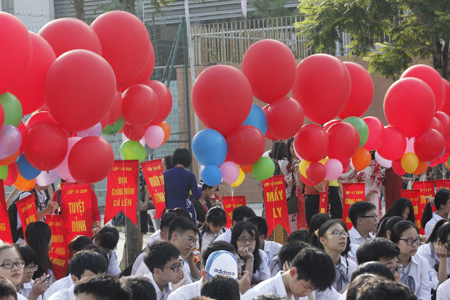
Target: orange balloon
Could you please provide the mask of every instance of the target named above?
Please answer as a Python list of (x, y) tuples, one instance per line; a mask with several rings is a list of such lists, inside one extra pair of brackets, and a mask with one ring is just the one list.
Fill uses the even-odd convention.
[(19, 149), (12, 155), (11, 156), (4, 159), (0, 160), (0, 166), (5, 166), (10, 164), (16, 160), (17, 158), (21, 153), (20, 149)]
[(361, 171), (368, 167), (370, 165), (371, 161), (371, 156), (370, 152), (366, 149), (364, 148), (360, 148), (352, 158), (352, 161), (353, 165), (357, 171)]
[(158, 124), (158, 126), (159, 126), (163, 129), (164, 133), (164, 140), (162, 144), (165, 144), (169, 138), (171, 133), (171, 130), (169, 124), (166, 122), (164, 121)]
[(240, 166), (241, 170), (245, 173), (248, 174), (246, 173), (251, 173), (252, 171), (253, 165), (249, 165), (247, 166)]
[(420, 175), (424, 173), (428, 168), (428, 162), (424, 161), (420, 161), (419, 164), (419, 165), (415, 171), (414, 172), (415, 175)]
[(16, 181), (14, 182), (14, 186), (18, 189), (22, 191), (28, 191), (32, 190), (35, 186), (36, 184), (34, 179), (32, 180), (27, 180), (24, 178), (22, 176), (19, 172)]

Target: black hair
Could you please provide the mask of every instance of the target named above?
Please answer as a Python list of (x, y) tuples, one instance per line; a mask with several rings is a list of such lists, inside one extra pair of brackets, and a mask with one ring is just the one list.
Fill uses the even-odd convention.
[(174, 218), (178, 216), (178, 214), (172, 210), (167, 210), (162, 216), (160, 220), (160, 229), (162, 229), (166, 227), (168, 228), (170, 224), (170, 223)]
[(231, 244), (225, 241), (218, 241), (211, 243), (203, 252), (201, 257), (203, 265), (205, 265), (208, 258), (212, 253), (217, 251), (224, 250), (236, 255), (240, 255), (239, 254), (236, 248)]
[(435, 242), (439, 239), (442, 245), (443, 244), (447, 244), (450, 240), (450, 222), (449, 222), (444, 219), (440, 219), (436, 224), (428, 240), (427, 239), (427, 243), (434, 242)]
[(75, 276), (80, 280), (83, 273), (88, 270), (96, 274), (106, 273), (108, 268), (107, 264), (107, 260), (100, 254), (94, 251), (90, 250), (81, 250), (75, 254), (70, 263), (70, 273)]
[(299, 252), (305, 248), (310, 247), (311, 245), (305, 242), (301, 241), (292, 241), (284, 244), (280, 249), (279, 254), (278, 252), (279, 263), (280, 269), (283, 269), (283, 266), (286, 261), (290, 263), (292, 262), (295, 257)]
[(127, 276), (120, 279), (121, 283), (128, 287), (132, 292), (132, 296), (131, 300), (140, 300), (144, 299), (153, 300), (157, 300), (156, 290), (153, 285), (146, 277), (140, 276)]
[(112, 250), (115, 249), (119, 240), (119, 234), (118, 230), (114, 227), (110, 226), (105, 226), (100, 229), (100, 230), (94, 237), (95, 240), (97, 244), (98, 245), (103, 248)]
[(192, 155), (191, 153), (188, 149), (184, 148), (177, 148), (174, 152), (171, 158), (171, 161), (174, 166), (175, 166), (179, 164), (183, 165), (185, 168), (189, 168), (192, 163)]
[(209, 223), (210, 224), (215, 227), (222, 226), (222, 227), (226, 225), (227, 221), (226, 216), (226, 212), (221, 208), (217, 206), (209, 209), (205, 217), (205, 221), (201, 227), (202, 231), (202, 236), (206, 233), (207, 233), (211, 232), (209, 227)]
[(35, 251), (37, 258), (37, 263), (38, 267), (33, 275), (33, 279), (39, 278), (50, 269), (52, 269), (52, 263), (49, 257), (48, 252), (49, 251), (48, 246), (51, 239), (51, 229), (48, 224), (38, 221), (37, 222), (33, 222), (27, 225), (25, 232), (26, 241), (29, 246)]
[(176, 216), (182, 217), (186, 219), (191, 220), (191, 217), (188, 211), (180, 207), (176, 207), (178, 208), (173, 209), (173, 213), (174, 212), (178, 215)]
[(241, 222), (245, 219), (243, 218), (249, 218), (257, 215), (255, 213), (250, 207), (246, 206), (242, 206), (234, 208), (232, 217), (232, 221)]
[(199, 230), (197, 226), (190, 220), (188, 220), (182, 217), (176, 217), (170, 222), (169, 229), (169, 242), (172, 238), (172, 236), (174, 232), (184, 233), (189, 230), (193, 230), (195, 235), (197, 235)]
[(304, 228), (291, 232), (287, 240), (287, 242), (297, 241), (301, 241), (307, 243), (309, 243), (310, 239), (310, 235), (308, 230)]
[(385, 238), (377, 238), (368, 240), (363, 243), (359, 247), (356, 252), (357, 263), (362, 264), (366, 262), (374, 261), (378, 261), (382, 258), (388, 259), (388, 260), (399, 256), (400, 250), (397, 245), (393, 242)]
[(210, 189), (214, 188), (216, 186), (211, 186), (204, 183), (201, 185), (202, 192), (203, 191), (209, 188)]
[(357, 222), (358, 218), (365, 216), (366, 213), (372, 210), (376, 210), (376, 206), (370, 202), (362, 201), (355, 203), (351, 205), (348, 211), (348, 216), (350, 220), (355, 228), (357, 227)]
[(80, 235), (81, 236), (76, 236), (71, 242), (70, 240), (68, 247), (69, 251), (75, 251), (77, 252), (83, 249), (84, 247), (93, 243), (92, 241), (88, 236)]
[(166, 170), (173, 169), (171, 168), (175, 167), (173, 163), (172, 162), (172, 155), (167, 155), (163, 157), (165, 165), (166, 165)]
[(35, 251), (29, 246), (24, 244), (16, 243), (12, 245), (20, 252), (22, 258), (25, 263), (25, 267), (26, 266), (32, 263), (34, 263), (35, 265), (39, 264), (37, 262), (37, 257)]
[[(291, 162), (293, 160), (292, 157), (293, 159), (290, 149), (291, 146), (294, 142), (294, 137), (292, 137), (288, 139), (287, 144), (287, 158), (288, 162)], [(297, 159), (295, 156), (294, 159), (295, 159)]]
[(405, 220), (401, 217), (397, 216), (393, 216), (391, 217), (385, 218), (383, 222), (382, 223), (380, 222), (378, 226), (379, 226), (377, 236), (376, 234), (377, 239), (379, 237), (387, 238), (387, 231), (392, 231), (393, 226), (397, 223), (403, 220)]
[[(316, 237), (315, 233), (311, 238), (311, 245), (312, 245), (320, 249), (325, 249), (320, 241), (320, 238), (325, 236), (327, 230), (334, 225), (340, 225), (343, 229), (344, 231), (348, 233), (347, 227), (344, 225), (342, 220), (334, 219), (333, 219), (324, 223), (318, 230), (318, 234)], [(345, 255), (349, 252), (351, 247), (350, 243), (350, 238), (348, 235), (347, 240), (346, 248), (342, 251), (341, 255)]]
[[(450, 191), (447, 189), (440, 189), (436, 194), (434, 200), (434, 204), (437, 212), (440, 208), (441, 210), (441, 205), (446, 205), (448, 201), (450, 198)], [(432, 211), (431, 204), (428, 202), (425, 207), (422, 215), (421, 224), (422, 228), (425, 228), (426, 224), (432, 217)]]
[(324, 213), (317, 213), (319, 214), (315, 214), (310, 218), (309, 227), (309, 232), (310, 238), (314, 235), (315, 231), (320, 228), (323, 224), (329, 220), (331, 220), (331, 218), (328, 214)]
[[(88, 250), (93, 251), (99, 254), (103, 257), (104, 257), (107, 263), (107, 269), (109, 266), (109, 259), (107, 253), (99, 246), (95, 244), (88, 244), (90, 245), (86, 245), (82, 250)], [(69, 265), (70, 267), (70, 262)]]
[(355, 285), (351, 285), (348, 292), (347, 296), (347, 300), (368, 300), (391, 299), (413, 300), (417, 300), (417, 297), (413, 290), (403, 284), (390, 280), (385, 279), (379, 276), (366, 277), (365, 275), (360, 275), (355, 281)]
[(255, 239), (256, 245), (255, 243), (255, 248), (253, 251), (254, 260), (253, 269), (253, 274), (260, 269), (260, 264), (263, 262), (259, 253), (259, 244), (258, 233), (255, 225), (251, 223), (246, 221), (247, 222), (241, 222), (237, 224), (233, 227), (231, 239), (230, 243), (237, 249), (237, 240), (241, 235), (244, 231), (245, 231), (251, 235)]
[(415, 219), (414, 210), (413, 206), (411, 202), (408, 198), (403, 197), (396, 200), (391, 207), (386, 213), (380, 220), (378, 226), (378, 228), (383, 224), (385, 220), (395, 216), (402, 217), (403, 212), (406, 207), (409, 207), (410, 211), (410, 212), (406, 220), (412, 221), (411, 222), (415, 223)]
[(416, 229), (416, 230), (419, 235), (419, 230), (416, 224), (412, 223), (409, 221), (404, 220), (395, 224), (391, 231), (390, 240), (396, 244), (399, 242), (402, 235), (404, 231), (409, 230), (407, 229), (412, 228)]
[(8, 280), (1, 277), (0, 278), (0, 299), (7, 299), (8, 297), (12, 297), (16, 300), (18, 299), (17, 294), (15, 286)]
[(377, 261), (369, 261), (361, 264), (356, 268), (352, 274), (352, 278), (351, 281), (353, 281), (359, 275), (367, 273), (381, 276), (393, 281), (395, 281), (395, 278), (391, 270), (387, 267), (381, 263)]
[(112, 275), (96, 275), (98, 276), (88, 277), (76, 282), (75, 284), (74, 291), (75, 295), (84, 294), (92, 295), (94, 299), (99, 300), (131, 300), (131, 290)]
[(291, 268), (294, 267), (297, 269), (297, 280), (311, 281), (311, 283), (319, 292), (324, 291), (331, 286), (335, 279), (334, 264), (329, 255), (319, 249), (312, 247), (306, 247), (296, 255), (291, 264)]
[(282, 160), (287, 157), (288, 153), (288, 149), (287, 144), (281, 141), (275, 141), (272, 146), (269, 156), (272, 160)]
[(265, 236), (264, 237), (265, 240), (267, 238), (268, 230), (268, 226), (267, 221), (263, 218), (258, 216), (254, 216), (247, 219), (247, 222), (249, 222), (255, 225), (257, 229), (259, 237), (261, 235)]
[(240, 300), (239, 284), (236, 280), (229, 276), (223, 275), (217, 275), (208, 279), (203, 285), (201, 289), (201, 295), (209, 297), (216, 300)]
[(152, 274), (155, 268), (163, 268), (170, 260), (178, 258), (180, 255), (180, 251), (176, 246), (171, 243), (167, 241), (160, 240), (153, 243), (150, 247), (145, 249), (144, 262)]

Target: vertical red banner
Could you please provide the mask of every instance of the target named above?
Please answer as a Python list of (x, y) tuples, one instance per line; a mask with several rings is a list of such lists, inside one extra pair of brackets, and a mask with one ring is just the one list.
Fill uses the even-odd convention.
[(436, 179), (436, 187), (439, 189), (437, 190), (442, 189), (444, 189), (442, 188), (450, 190), (450, 179)]
[[(425, 200), (425, 197), (435, 197), (435, 182), (433, 181), (417, 181), (413, 183), (413, 188), (416, 189), (420, 190), (420, 199), (418, 209), (418, 213), (420, 217), (419, 220), (420, 220), (423, 213), (425, 207), (428, 202), (426, 198)], [(421, 226), (420, 227), (419, 225), (420, 233), (425, 235), (424, 230)]]
[(61, 207), (63, 220), (64, 234), (66, 237), (67, 242), (69, 242), (78, 235), (85, 235), (92, 238), (92, 210), (91, 189), (90, 185), (86, 184), (65, 183), (62, 184), (61, 201)]
[(274, 176), (266, 180), (262, 181), (263, 186), (265, 209), (266, 215), (266, 219), (269, 228), (267, 236), (269, 236), (275, 228), (278, 223), (290, 234), (289, 216), (288, 215), (286, 192), (286, 185), (284, 175), (277, 175), (279, 176)]
[(160, 218), (163, 213), (165, 209), (165, 187), (164, 178), (161, 159), (156, 159), (158, 160), (154, 160), (141, 163), (143, 174), (147, 184), (148, 189), (153, 201), (155, 208), (156, 212), (154, 218)]
[(346, 223), (348, 231), (353, 226), (348, 216), (348, 211), (351, 205), (357, 202), (364, 201), (365, 199), (365, 183), (342, 183), (343, 189), (343, 221)]
[(402, 198), (403, 197), (408, 198), (411, 202), (413, 206), (416, 223), (416, 224), (420, 229), (421, 227), (421, 214), (419, 214), (420, 191), (419, 189), (418, 189), (412, 189), (408, 190), (400, 190), (400, 194)]
[(68, 261), (69, 255), (67, 248), (68, 242), (65, 235), (64, 236), (63, 217), (60, 215), (46, 215), (46, 222), (51, 229), (52, 235), (52, 246), (48, 253), (53, 265), (52, 270), (57, 280), (66, 276), (66, 270), (68, 265)]
[(323, 213), (328, 214), (328, 191), (323, 191), (325, 192), (320, 192), (320, 200), (319, 213)]
[(227, 221), (226, 227), (229, 228), (232, 226), (232, 217), (233, 211), (236, 207), (245, 206), (246, 206), (246, 200), (245, 196), (224, 196), (222, 197), (223, 209), (224, 209), (226, 213)]
[(137, 195), (138, 183), (139, 165), (137, 160), (115, 160), (114, 165), (107, 179), (107, 188), (104, 223), (106, 223), (119, 213), (122, 211), (133, 223), (137, 225)]
[(34, 194), (32, 193), (26, 197), (16, 202), (17, 208), (17, 212), (18, 210), (20, 220), (22, 225), (22, 229), (25, 237), (25, 232), (26, 228), (29, 223), (38, 221), (37, 216), (37, 212)]
[(6, 204), (5, 199), (5, 194), (3, 180), (0, 179), (0, 238), (3, 242), (12, 244), (13, 243), (10, 226), (9, 218)]

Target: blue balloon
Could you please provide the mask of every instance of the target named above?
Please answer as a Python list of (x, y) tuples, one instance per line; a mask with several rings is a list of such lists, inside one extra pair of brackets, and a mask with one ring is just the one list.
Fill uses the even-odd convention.
[(202, 179), (204, 183), (210, 186), (216, 186), (220, 184), (222, 180), (222, 174), (219, 168), (219, 167), (212, 165), (206, 165), (201, 174)]
[(264, 112), (260, 107), (255, 104), (252, 104), (252, 107), (250, 112), (247, 118), (242, 125), (250, 125), (255, 127), (260, 130), (263, 135), (265, 135), (267, 130), (267, 127), (266, 116)]
[(206, 130), (199, 131), (194, 137), (192, 141), (192, 150), (194, 156), (200, 164), (205, 166), (209, 165), (220, 166), (225, 160), (227, 156), (227, 144), (225, 138), (218, 131), (211, 129), (204, 129)]
[(31, 180), (37, 177), (41, 172), (41, 171), (33, 167), (27, 160), (24, 154), (22, 153), (19, 157), (17, 161), (19, 173), (23, 176), (22, 177), (28, 180)]

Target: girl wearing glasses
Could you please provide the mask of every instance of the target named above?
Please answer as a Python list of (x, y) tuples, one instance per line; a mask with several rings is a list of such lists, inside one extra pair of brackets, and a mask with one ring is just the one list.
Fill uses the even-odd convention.
[[(14, 286), (20, 285), (22, 281), (24, 268), (25, 263), (23, 261), (18, 250), (13, 247), (15, 246), (9, 245), (2, 245), (0, 248), (0, 277), (10, 281)], [(17, 298), (19, 300), (27, 299), (23, 296), (18, 293)]]
[(401, 274), (400, 282), (410, 287), (416, 294), (419, 300), (431, 300), (431, 283), (429, 273), (430, 268), (425, 259), (418, 255), (415, 255), (421, 243), (421, 239), (418, 227), (409, 221), (404, 220), (396, 223), (391, 232), (390, 239), (400, 248), (399, 260), (404, 268)]

